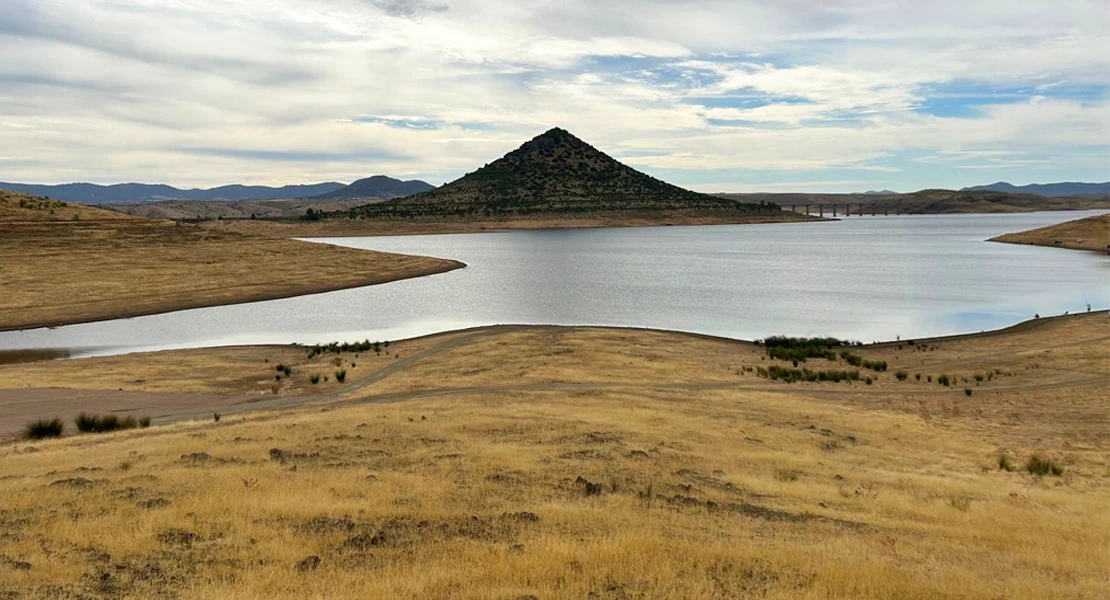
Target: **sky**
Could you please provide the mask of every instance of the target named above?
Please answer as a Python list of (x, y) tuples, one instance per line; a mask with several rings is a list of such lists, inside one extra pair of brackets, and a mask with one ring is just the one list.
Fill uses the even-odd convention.
[(0, 0), (0, 180), (29, 183), (138, 182), (204, 187), (234, 183), (273, 185), (352, 180), (378, 174), (442, 184), (476, 169), (552, 127), (563, 127), (613, 157), (657, 177), (698, 191), (849, 191), (954, 188), (1003, 180), (1015, 183), (1110, 180), (1110, 3), (1106, 0), (340, 0)]

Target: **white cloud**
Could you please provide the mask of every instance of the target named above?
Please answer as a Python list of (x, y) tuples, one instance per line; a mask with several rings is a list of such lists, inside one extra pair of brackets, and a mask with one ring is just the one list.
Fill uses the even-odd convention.
[[(41, 182), (145, 180), (197, 186), (234, 182), (287, 183), (354, 178), (378, 172), (443, 179), (474, 169), (550, 126), (561, 126), (638, 167), (665, 172), (696, 186), (699, 172), (718, 170), (827, 172), (820, 181), (854, 181), (859, 171), (903, 177), (948, 166), (999, 168), (1071, 164), (1076, 177), (1098, 171), (1100, 152), (1110, 151), (1110, 37), (1110, 9), (1102, 2), (1024, 0), (968, 2), (853, 1), (579, 0), (515, 2), (484, 0), (8, 0), (0, 5), (0, 153), (19, 158), (3, 161), (0, 179)], [(965, 104), (966, 90), (1004, 88), (1008, 95), (944, 117), (921, 111), (931, 100)], [(912, 152), (924, 161), (898, 158)]]

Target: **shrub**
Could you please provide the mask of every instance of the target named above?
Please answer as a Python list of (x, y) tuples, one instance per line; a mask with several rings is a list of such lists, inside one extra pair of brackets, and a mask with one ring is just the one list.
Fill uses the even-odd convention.
[(310, 376), (310, 380), (311, 384), (315, 385), (319, 383), (320, 379), (320, 375), (318, 374), (314, 374)]
[(904, 371), (899, 371), (895, 373), (895, 375), (898, 381), (904, 381), (908, 378), (908, 374)]
[(213, 413), (213, 419), (215, 420), (213, 421), (218, 423), (221, 419), (221, 414), (219, 413)]
[(871, 385), (873, 384), (873, 380), (871, 376), (867, 376), (864, 380), (866, 385)]
[(971, 502), (971, 498), (967, 496), (954, 496), (949, 498), (948, 503), (949, 506), (966, 513), (970, 508)]
[(966, 388), (964, 389), (965, 395), (969, 397), (973, 395), (973, 390), (970, 388)]
[(340, 383), (344, 383), (347, 374), (346, 370), (340, 370), (335, 372), (335, 376), (336, 380)]
[(1058, 476), (1062, 475), (1064, 471), (1064, 467), (1055, 462), (1050, 459), (1043, 458), (1036, 454), (1034, 454), (1026, 461), (1025, 468), (1030, 474), (1038, 476), (1043, 476), (1047, 475)]
[(78, 430), (84, 433), (98, 433), (149, 427), (151, 419), (148, 415), (138, 419), (132, 415), (122, 418), (114, 414), (98, 415), (82, 413), (75, 418), (75, 424)]
[(917, 374), (915, 374), (915, 379), (918, 381), (922, 380), (921, 379), (921, 374), (919, 373)]
[(851, 365), (856, 367), (862, 366), (863, 360), (861, 356), (846, 351), (842, 351), (840, 355), (843, 359)]
[(998, 459), (998, 468), (1003, 471), (1010, 472), (1014, 471), (1015, 468), (1009, 456), (1005, 454), (1001, 454)]
[(947, 386), (951, 386), (951, 380), (948, 375), (940, 375), (937, 380), (940, 385)]
[(23, 434), (26, 439), (41, 439), (59, 437), (64, 433), (64, 424), (62, 420), (57, 417), (52, 419), (39, 419), (31, 422), (24, 426)]
[(118, 431), (120, 424), (120, 420), (117, 415), (109, 414), (97, 417), (97, 429), (94, 431), (103, 432)]
[(81, 413), (73, 420), (78, 431), (85, 433), (93, 432), (97, 430), (97, 416), (86, 413)]
[(774, 475), (776, 480), (783, 482), (793, 482), (798, 480), (799, 476), (799, 472), (795, 470), (783, 469), (776, 469)]

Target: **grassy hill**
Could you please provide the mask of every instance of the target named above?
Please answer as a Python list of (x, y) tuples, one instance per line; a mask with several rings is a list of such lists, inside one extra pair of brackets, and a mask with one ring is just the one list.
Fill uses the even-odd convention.
[(602, 213), (659, 213), (669, 211), (705, 211), (757, 215), (781, 214), (777, 207), (758, 202), (750, 203), (693, 192), (667, 183), (624, 165), (562, 129), (555, 128), (529, 141), (516, 150), (472, 173), (432, 191), (397, 200), (353, 208), (346, 215), (357, 218), (484, 217), (515, 217), (533, 215), (559, 215), (578, 216)]
[[(671, 332), (579, 327), (496, 327), (392, 343), (386, 352), (331, 352), (311, 357), (304, 347), (279, 346), (203, 349), (0, 366), (0, 433), (8, 416), (65, 418), (68, 438), (0, 444), (0, 598), (387, 599), (804, 600), (1019, 600), (1103, 598), (1106, 588), (1108, 469), (1107, 314), (1033, 321), (1001, 332), (853, 348), (863, 360), (889, 363), (888, 371), (863, 370), (874, 382), (786, 382), (761, 375), (763, 369), (792, 367), (753, 344)], [(112, 433), (75, 434), (73, 416), (80, 411), (154, 417), (154, 427)], [(839, 358), (810, 358), (802, 367), (816, 370), (855, 368)], [(66, 408), (57, 387), (74, 391)], [(290, 376), (274, 377), (278, 365), (291, 367)]]
[(1110, 209), (1110, 197), (1102, 196), (1068, 197), (1051, 197), (1028, 193), (934, 189), (928, 189), (910, 193), (825, 194), (817, 193), (774, 193), (722, 194), (722, 196), (740, 201), (755, 202), (773, 202), (785, 206), (801, 204), (811, 204), (811, 211), (816, 211), (818, 204), (863, 204), (867, 213), (873, 205), (881, 211), (883, 207), (890, 207), (890, 213), (916, 214), (1002, 213), (1059, 210), (1087, 210)]
[(154, 221), (102, 209), (20, 194), (0, 191), (0, 330), (36, 327), (142, 315), (203, 306), (262, 300), (361, 286), (451, 270), (463, 266), (456, 261), (364, 251), (162, 221)]
[(1104, 252), (1110, 245), (1110, 215), (1100, 215), (1017, 233), (1008, 234), (990, 239), (993, 241), (1009, 243), (1059, 247)]

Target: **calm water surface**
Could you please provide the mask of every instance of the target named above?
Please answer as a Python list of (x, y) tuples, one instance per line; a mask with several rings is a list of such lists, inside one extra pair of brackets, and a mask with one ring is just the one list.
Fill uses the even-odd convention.
[(1031, 214), (857, 217), (838, 222), (758, 225), (529, 231), (455, 235), (312, 239), (352, 247), (453, 258), (469, 264), (466, 269), (418, 279), (283, 300), (190, 310), (138, 318), (46, 329), (0, 333), (0, 349), (69, 348), (79, 355), (234, 344), (275, 343), (324, 343), (337, 340), (396, 339), (471, 326), (495, 324), (589, 324), (664, 328), (754, 340), (772, 334), (829, 335), (863, 341), (962, 333), (1003, 327), (1034, 316), (1110, 307), (1110, 259), (1094, 253), (984, 242), (988, 237), (1070, 220), (1093, 213), (1035, 213)]

